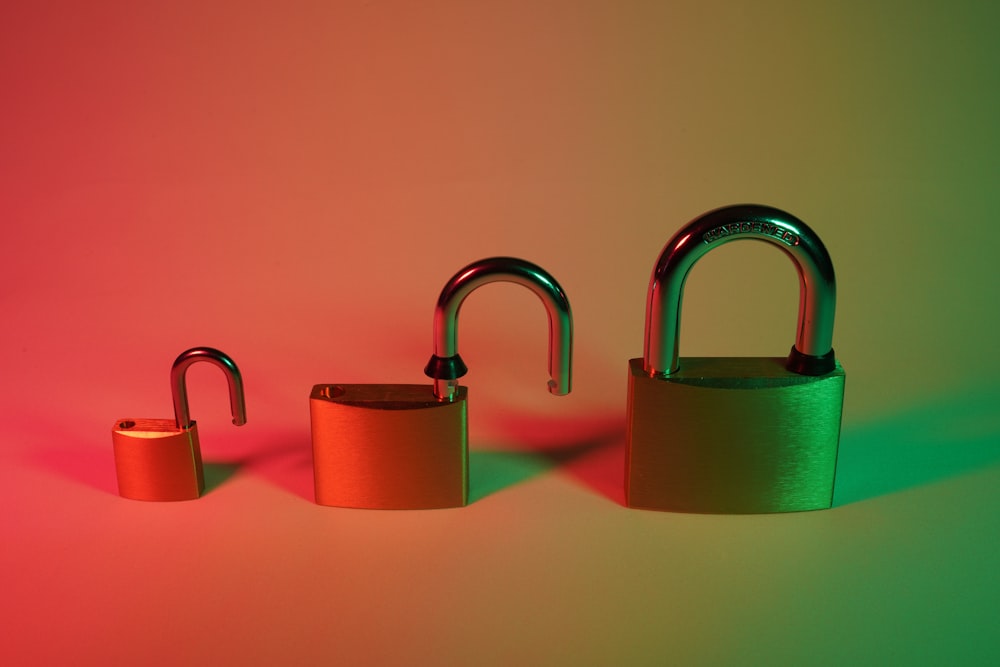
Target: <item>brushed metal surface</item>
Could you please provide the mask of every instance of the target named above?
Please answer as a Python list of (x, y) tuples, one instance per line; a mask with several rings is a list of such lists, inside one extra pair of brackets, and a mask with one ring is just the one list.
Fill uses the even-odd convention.
[(669, 377), (650, 377), (641, 358), (629, 360), (626, 472), (626, 500), (628, 507), (698, 513), (763, 513), (824, 509), (832, 505), (845, 378), (839, 361), (834, 371), (822, 376), (803, 376), (785, 370), (783, 358), (718, 358), (681, 358), (680, 371)]
[(196, 422), (191, 422), (190, 428), (178, 429), (173, 419), (127, 419), (117, 420), (112, 429), (113, 448), (119, 492), (121, 496), (132, 499), (154, 501), (173, 501), (197, 499), (204, 490), (204, 475)]
[(383, 384), (321, 384), (313, 387), (310, 397), (310, 407), (316, 503), (329, 506), (375, 509), (429, 509), (465, 506), (468, 496), (467, 415), (467, 388), (459, 387), (454, 401), (442, 402), (436, 398), (431, 385)]

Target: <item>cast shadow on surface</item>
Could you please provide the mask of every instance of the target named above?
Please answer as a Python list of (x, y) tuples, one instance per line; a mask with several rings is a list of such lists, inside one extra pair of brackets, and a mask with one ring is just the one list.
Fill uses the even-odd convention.
[(240, 465), (236, 463), (220, 462), (204, 462), (203, 466), (204, 484), (204, 490), (202, 495), (206, 495), (214, 491), (233, 477), (240, 468)]
[[(617, 428), (610, 431), (595, 430), (591, 435), (570, 440), (543, 438), (547, 427), (540, 427), (533, 437), (503, 438), (504, 442), (517, 443), (505, 449), (486, 449), (472, 443), (469, 453), (469, 504), (473, 503), (497, 492), (558, 468), (563, 470), (590, 488), (624, 505), (623, 478), (624, 432)], [(237, 471), (258, 477), (311, 503), (315, 502), (311, 436), (306, 432), (277, 435), (263, 439), (236, 464), (215, 464), (221, 474)], [(525, 434), (526, 423), (519, 423), (517, 431)], [(206, 487), (208, 487), (208, 465), (206, 465)], [(231, 466), (230, 470), (221, 470), (225, 466)]]
[[(313, 502), (311, 442), (307, 433), (265, 434), (249, 441), (238, 439), (213, 443), (209, 448), (202, 442), (203, 469), (205, 486), (202, 496), (213, 493), (230, 483), (235, 476), (247, 473), (261, 477), (273, 484)], [(90, 439), (82, 440), (79, 433), (54, 432), (50, 429), (45, 435), (44, 441), (32, 446), (29, 458), (35, 466), (78, 484), (115, 496), (119, 495), (112, 442), (103, 443)], [(69, 443), (64, 445), (47, 445), (48, 442)]]
[[(593, 422), (562, 424), (549, 421), (535, 422), (521, 420), (514, 424), (508, 424), (500, 440), (511, 445), (503, 448), (488, 448), (470, 442), (469, 459), (469, 504), (473, 503), (495, 493), (555, 469), (561, 469), (588, 487), (620, 504), (624, 504), (623, 477), (624, 431), (617, 423)], [(263, 438), (235, 464), (216, 464), (221, 474), (238, 470), (261, 478), (311, 503), (315, 502), (311, 438), (308, 432), (279, 434)], [(233, 466), (231, 470), (220, 470), (225, 465)], [(206, 488), (208, 484), (208, 468), (206, 464)]]
[(507, 444), (501, 448), (473, 443), (469, 453), (469, 504), (474, 503), (498, 492), (554, 470), (560, 470), (590, 490), (624, 506), (624, 428), (620, 415), (609, 418), (577, 419), (571, 421), (522, 418), (506, 421), (499, 426), (500, 436), (493, 439)]
[[(94, 446), (74, 448), (69, 447), (40, 449), (34, 457), (36, 464), (64, 478), (94, 489), (113, 495), (119, 495), (115, 460), (111, 447), (103, 448)], [(204, 462), (203, 467), (205, 486), (202, 496), (209, 494), (227, 482), (240, 468), (239, 463), (225, 462)]]
[(300, 431), (269, 434), (259, 437), (238, 463), (244, 471), (307, 501), (314, 503), (314, 481), (311, 437), (309, 431)]
[(83, 446), (45, 447), (38, 448), (31, 457), (34, 464), (62, 478), (115, 496), (119, 495), (114, 457), (110, 443), (105, 447), (101, 447), (87, 443)]
[(75, 422), (68, 425), (45, 414), (21, 414), (24, 421), (21, 427), (27, 462), (34, 467), (52, 474), (57, 478), (115, 496), (119, 496), (115, 459), (110, 431), (102, 438), (89, 429), (85, 429)]
[[(492, 440), (496, 446), (471, 443), (469, 455), (470, 480), (469, 503), (476, 502), (502, 490), (558, 469), (592, 491), (624, 506), (624, 429), (619, 416), (612, 418), (560, 420), (521, 418), (506, 421), (496, 429), (500, 434)], [(205, 485), (203, 496), (217, 492), (238, 476), (247, 475), (257, 477), (309, 502), (314, 502), (312, 451), (310, 434), (305, 431), (261, 434), (249, 442), (242, 439), (215, 444), (210, 453), (202, 442)], [(76, 447), (39, 447), (31, 457), (39, 467), (82, 485), (118, 496), (113, 446), (94, 442)], [(67, 441), (66, 437), (52, 437), (56, 441)]]
[(844, 428), (841, 436), (834, 499), (834, 506), (841, 506), (952, 478), (1000, 464), (1000, 386), (989, 386), (941, 398), (931, 403), (910, 408), (885, 418)]
[[(119, 495), (115, 459), (111, 445), (104, 447), (94, 445), (77, 447), (41, 448), (33, 456), (35, 463), (40, 467), (79, 484), (114, 495)], [(203, 466), (205, 488), (202, 495), (210, 493), (223, 484), (237, 472), (239, 465), (234, 463), (212, 463), (206, 462)]]

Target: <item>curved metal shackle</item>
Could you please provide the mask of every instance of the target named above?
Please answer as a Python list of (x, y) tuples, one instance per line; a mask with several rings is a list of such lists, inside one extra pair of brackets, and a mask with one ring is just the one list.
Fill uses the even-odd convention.
[(569, 301), (564, 291), (552, 276), (539, 266), (521, 259), (506, 257), (494, 257), (473, 262), (454, 275), (443, 288), (435, 307), (433, 327), (434, 353), (425, 369), (425, 374), (434, 379), (434, 395), (441, 401), (452, 401), (458, 388), (458, 379), (468, 371), (457, 351), (457, 321), (459, 310), (465, 298), (475, 289), (485, 284), (499, 281), (512, 282), (529, 288), (540, 298), (546, 308), (549, 324), (549, 349), (548, 370), (551, 378), (548, 383), (549, 392), (556, 395), (567, 395), (571, 389), (572, 344), (572, 316)]
[(216, 349), (208, 347), (196, 347), (181, 353), (174, 362), (171, 371), (171, 387), (176, 426), (181, 429), (189, 428), (193, 423), (190, 418), (185, 379), (186, 371), (192, 364), (202, 361), (210, 362), (222, 369), (227, 377), (233, 423), (238, 426), (246, 423), (246, 415), (243, 384), (240, 372), (234, 361), (226, 354)]
[(691, 268), (701, 257), (719, 245), (739, 239), (755, 239), (771, 243), (786, 253), (796, 266), (800, 281), (800, 299), (796, 339), (788, 360), (788, 370), (805, 375), (821, 375), (834, 370), (835, 364), (832, 342), (836, 299), (835, 277), (831, 259), (821, 240), (804, 222), (779, 209), (757, 205), (736, 205), (713, 210), (693, 220), (677, 232), (664, 247), (655, 264), (648, 288), (644, 350), (644, 370), (651, 376), (666, 376), (679, 370), (678, 354), (681, 306), (684, 283)]

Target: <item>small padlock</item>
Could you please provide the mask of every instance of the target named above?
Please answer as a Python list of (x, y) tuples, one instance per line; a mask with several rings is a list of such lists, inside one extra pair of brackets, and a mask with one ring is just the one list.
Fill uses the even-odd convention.
[[(797, 218), (771, 207), (743, 205), (716, 209), (686, 224), (664, 247), (653, 270), (647, 298), (644, 358), (629, 360), (626, 471), (626, 499), (628, 507), (699, 513), (763, 513), (824, 509), (832, 504), (844, 391), (845, 374), (832, 349), (836, 293), (834, 270), (827, 250), (813, 231)], [(761, 239), (777, 246), (793, 260), (800, 278), (800, 302), (796, 342), (788, 358), (678, 358), (681, 302), (685, 280), (694, 262), (715, 247), (737, 239)]]
[(220, 367), (227, 376), (233, 423), (238, 426), (246, 423), (243, 383), (240, 372), (232, 359), (217, 349), (200, 347), (184, 351), (173, 363), (170, 378), (175, 418), (171, 419), (118, 419), (112, 429), (113, 448), (120, 496), (137, 500), (168, 501), (197, 499), (204, 490), (204, 474), (196, 422), (190, 420), (185, 379), (187, 368), (199, 361), (208, 361)]
[(316, 502), (321, 505), (373, 509), (429, 509), (465, 506), (468, 500), (467, 389), (458, 385), (458, 379), (468, 371), (457, 352), (457, 319), (460, 306), (471, 291), (486, 283), (506, 281), (524, 285), (540, 297), (548, 313), (550, 337), (549, 356), (549, 392), (560, 396), (570, 392), (571, 379), (572, 320), (569, 302), (560, 285), (540, 267), (519, 259), (499, 257), (481, 260), (464, 268), (449, 280), (441, 292), (434, 312), (434, 353), (424, 372), (435, 381), (433, 385), (320, 384), (311, 388), (310, 403)]

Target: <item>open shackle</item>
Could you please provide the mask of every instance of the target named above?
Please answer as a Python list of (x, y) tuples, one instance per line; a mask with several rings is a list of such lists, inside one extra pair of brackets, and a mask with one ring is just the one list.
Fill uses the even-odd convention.
[(453, 401), (458, 388), (458, 379), (467, 373), (467, 368), (457, 352), (457, 322), (459, 310), (465, 298), (475, 289), (485, 284), (499, 281), (512, 282), (527, 287), (539, 297), (546, 308), (549, 324), (549, 350), (548, 367), (550, 378), (548, 385), (550, 393), (557, 395), (569, 394), (571, 388), (572, 342), (573, 331), (571, 308), (565, 292), (552, 276), (539, 266), (521, 259), (506, 257), (494, 257), (473, 262), (456, 273), (442, 289), (434, 310), (433, 333), (434, 352), (425, 369), (425, 374), (434, 379), (434, 395), (441, 401)]
[(713, 210), (693, 220), (678, 231), (663, 248), (654, 267), (648, 288), (644, 348), (644, 370), (651, 376), (667, 376), (679, 370), (678, 356), (681, 306), (684, 284), (692, 266), (709, 251), (727, 242), (742, 239), (753, 239), (769, 242), (785, 252), (795, 264), (800, 279), (800, 298), (796, 339), (788, 358), (787, 369), (801, 375), (822, 375), (836, 368), (832, 344), (836, 299), (835, 277), (831, 259), (821, 240), (804, 222), (781, 210), (761, 205), (736, 205)]
[(193, 423), (190, 417), (185, 378), (187, 369), (193, 364), (200, 361), (210, 362), (222, 369), (227, 377), (233, 423), (238, 426), (246, 423), (246, 415), (243, 384), (240, 372), (234, 361), (227, 355), (216, 349), (208, 347), (196, 347), (181, 353), (174, 362), (171, 371), (171, 387), (176, 426), (181, 429), (189, 428)]

